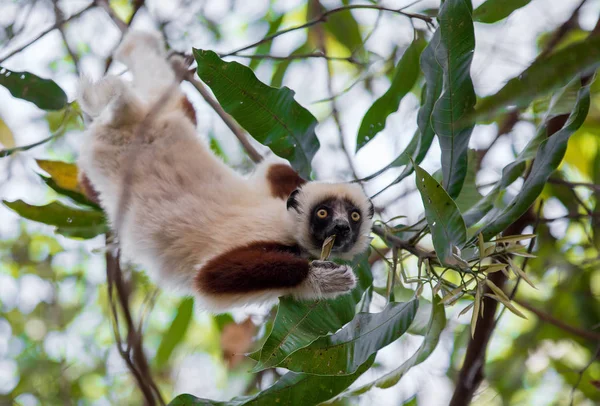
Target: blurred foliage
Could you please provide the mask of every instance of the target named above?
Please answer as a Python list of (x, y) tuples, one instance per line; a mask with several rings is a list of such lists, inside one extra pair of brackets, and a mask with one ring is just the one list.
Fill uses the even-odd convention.
[[(412, 95), (420, 98), (412, 140), (391, 162), (377, 162), (380, 169), (361, 181), (381, 183), (387, 170), (401, 169), (384, 182), (376, 196), (402, 181), (411, 181), (423, 202), (424, 212), (413, 222), (380, 206), (371, 251), (352, 262), (359, 282), (353, 293), (336, 299), (300, 302), (284, 296), (275, 308), (214, 316), (194, 310), (194, 299), (161, 292), (141, 269), (124, 269), (130, 310), (142, 335), (150, 371), (162, 397), (171, 405), (311, 405), (323, 402), (338, 405), (368, 402), (373, 391), (402, 387), (406, 404), (423, 404), (416, 390), (408, 393), (402, 378), (415, 367), (436, 357), (450, 358), (443, 371), (457, 383), (468, 364), (464, 349), (480, 344), (487, 348), (482, 371), (484, 378), (473, 404), (556, 404), (591, 405), (600, 403), (600, 86), (594, 75), (600, 63), (600, 23), (590, 32), (578, 23), (579, 6), (569, 19), (537, 36), (538, 55), (494, 94), (482, 97), (474, 87), (471, 68), (478, 38), (477, 24), (502, 24), (536, 0), (484, 0), (474, 10), (470, 1), (448, 0), (431, 5), (412, 4), (410, 11), (388, 9), (376, 2), (310, 0), (290, 10), (271, 0), (265, 12), (241, 24), (250, 37), (261, 31), (265, 37), (228, 54), (198, 49), (188, 39), (185, 52), (196, 58), (198, 76), (211, 90), (221, 107), (253, 138), (287, 160), (306, 178), (318, 175), (310, 165), (319, 150), (330, 163), (338, 158), (320, 138), (331, 119), (352, 173), (355, 151), (369, 149), (390, 129), (389, 122)], [(128, 334), (114, 322), (124, 309), (113, 312), (106, 284), (105, 254), (112, 249), (102, 209), (85, 197), (72, 156), (60, 144), (83, 130), (77, 102), (69, 102), (59, 72), (66, 67), (79, 74), (81, 57), (99, 57), (107, 70), (111, 60), (94, 54), (94, 44), (82, 44), (67, 24), (58, 24), (66, 52), (47, 62), (47, 75), (9, 69), (12, 56), (28, 52), (25, 40), (10, 48), (17, 37), (29, 37), (25, 21), (35, 6), (60, 16), (51, 3), (31, 0), (10, 3), (19, 10), (19, 21), (0, 21), (0, 83), (17, 102), (34, 104), (48, 129), (33, 144), (19, 143), (18, 131), (0, 118), (0, 156), (9, 182), (16, 164), (34, 155), (24, 168), (47, 198), (42, 202), (0, 195), (5, 208), (0, 219), (19, 217), (17, 232), (0, 233), (0, 405), (143, 404), (143, 397), (115, 346), (116, 337)], [(153, 16), (142, 0), (113, 0), (88, 6), (123, 28), (145, 9), (172, 43), (194, 37), (193, 30), (208, 31), (219, 43), (231, 27), (211, 18), (203, 2), (181, 1), (178, 17)], [(302, 106), (286, 85), (293, 67), (310, 63), (327, 65), (329, 97), (312, 106)], [(339, 102), (357, 85), (373, 97), (357, 123), (356, 134), (343, 134)], [(369, 41), (384, 14), (412, 27), (413, 38), (395, 38), (387, 55), (377, 54)], [(486, 185), (479, 181), (488, 171), (497, 140), (511, 146), (496, 181)], [(496, 133), (488, 148), (470, 149), (472, 133), (485, 127)], [(272, 53), (274, 41), (292, 32), (305, 34), (283, 55)], [(233, 162), (220, 138), (209, 128), (210, 148), (227, 162)], [(377, 352), (397, 344), (420, 343), (384, 362)], [(495, 324), (482, 319), (491, 299), (500, 305)], [(515, 128), (522, 124), (536, 129), (532, 137), (520, 141)], [(479, 330), (495, 325), (490, 343), (477, 340)], [(362, 13), (378, 13), (374, 27), (366, 26), (358, 16)], [(353, 82), (335, 95), (333, 81), (346, 82), (349, 77)], [(181, 394), (181, 388), (209, 388), (208, 393)], [(456, 405), (472, 401), (455, 392)], [(357, 142), (355, 149), (345, 147), (347, 139)], [(247, 63), (226, 60), (238, 56)], [(195, 376), (200, 365), (205, 376)], [(428, 379), (422, 388), (431, 389)]]

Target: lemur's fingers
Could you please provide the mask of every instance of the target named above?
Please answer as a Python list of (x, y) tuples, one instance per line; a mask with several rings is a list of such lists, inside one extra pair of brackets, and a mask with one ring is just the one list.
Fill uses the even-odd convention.
[(356, 285), (356, 279), (352, 270), (348, 265), (340, 265), (330, 261), (311, 261), (309, 271), (309, 276), (308, 276), (323, 295), (328, 296), (346, 293), (352, 290)]

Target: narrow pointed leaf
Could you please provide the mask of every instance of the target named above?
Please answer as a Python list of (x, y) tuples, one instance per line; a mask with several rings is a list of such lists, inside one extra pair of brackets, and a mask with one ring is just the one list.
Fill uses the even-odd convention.
[(524, 319), (528, 318), (514, 306), (507, 298), (492, 294), (487, 294), (484, 296), (486, 296), (495, 300), (501, 303), (509, 310), (516, 315)]
[(420, 55), (426, 43), (423, 39), (416, 39), (406, 50), (396, 67), (393, 79), (391, 84), (387, 91), (378, 99), (373, 103), (364, 116), (359, 129), (357, 139), (357, 151), (365, 145), (384, 129), (388, 116), (397, 111), (401, 101), (404, 97), (414, 86), (419, 76), (420, 71), (419, 66), (419, 61)]
[(487, 0), (473, 11), (473, 19), (478, 22), (490, 24), (501, 20), (509, 16), (512, 12), (529, 4), (531, 0)]
[(590, 102), (589, 86), (584, 86), (579, 90), (577, 103), (563, 128), (542, 142), (539, 147), (530, 172), (520, 192), (505, 209), (501, 212), (481, 230), (483, 237), (487, 241), (503, 230), (522, 215), (534, 202), (541, 192), (548, 179), (561, 162), (565, 154), (569, 138), (583, 123), (588, 113)]
[(569, 46), (537, 60), (520, 75), (512, 79), (499, 91), (494, 95), (485, 98), (477, 105), (476, 117), (488, 117), (493, 115), (497, 112), (512, 107), (521, 108), (527, 106), (535, 99), (552, 91), (564, 86), (580, 73), (592, 71), (600, 65), (600, 36), (592, 36), (585, 40)]
[(197, 398), (191, 395), (180, 395), (171, 402), (168, 406), (251, 406), (274, 405), (299, 406), (316, 405), (333, 398), (349, 386), (373, 365), (375, 357), (373, 354), (353, 375), (339, 376), (322, 376), (291, 372), (287, 373), (270, 387), (252, 396), (236, 398), (226, 402)]
[(294, 92), (286, 87), (279, 89), (272, 88), (259, 81), (249, 68), (236, 62), (223, 62), (215, 52), (195, 49), (193, 53), (198, 65), (197, 71), (199, 76), (211, 89), (224, 110), (228, 113), (258, 141), (271, 148), (274, 153), (288, 160), (301, 175), (308, 178), (310, 174), (312, 159), (320, 145), (315, 133), (317, 122), (314, 116), (294, 100)]
[(296, 351), (309, 345), (320, 337), (336, 331), (354, 317), (356, 304), (360, 302), (364, 292), (372, 283), (372, 277), (366, 254), (361, 259), (354, 268), (358, 278), (358, 285), (351, 294), (342, 296), (332, 300), (297, 301), (289, 297), (280, 297), (280, 302), (272, 331), (262, 348), (258, 357), (258, 361), (253, 371), (258, 371), (278, 365), (287, 357)]
[(0, 86), (7, 88), (14, 97), (30, 101), (43, 110), (59, 110), (66, 106), (68, 99), (64, 91), (53, 81), (48, 79), (44, 79), (28, 72), (24, 72), (12, 71), (0, 66)]
[(360, 313), (348, 324), (335, 334), (318, 339), (309, 346), (297, 351), (284, 360), (280, 366), (293, 371), (321, 375), (348, 375), (354, 373), (370, 356), (399, 338), (408, 329), (416, 314), (418, 307), (418, 300), (414, 299), (405, 303), (390, 303), (379, 313)]
[(63, 235), (71, 237), (92, 238), (100, 234), (105, 233), (106, 229), (105, 219), (103, 213), (98, 211), (84, 210), (77, 209), (66, 206), (58, 202), (53, 202), (44, 206), (36, 206), (30, 205), (20, 200), (12, 202), (2, 201), (6, 206), (18, 213), (22, 217), (31, 220), (58, 227), (56, 232)]
[(441, 263), (450, 266), (456, 265), (456, 260), (453, 256), (453, 247), (462, 247), (466, 240), (466, 229), (464, 221), (455, 203), (437, 181), (423, 169), (417, 165), (415, 169), (416, 175), (416, 181), (425, 209), (426, 218), (430, 229), (434, 246), (438, 257)]
[(468, 144), (473, 128), (472, 124), (465, 122), (464, 118), (472, 114), (476, 99), (472, 81), (470, 75), (470, 71), (475, 45), (473, 22), (471, 18), (472, 10), (471, 2), (462, 0), (446, 0), (440, 8), (438, 32), (441, 31), (439, 46), (434, 49), (436, 61), (440, 64), (443, 71), (443, 89), (440, 97), (435, 104), (433, 112), (433, 127), (439, 139), (441, 150), (442, 171), (444, 187), (452, 198), (456, 198), (460, 194), (467, 171), (468, 151)]
[(176, 315), (167, 331), (163, 336), (159, 345), (154, 361), (157, 368), (161, 368), (165, 366), (174, 350), (183, 339), (191, 321), (193, 316), (193, 306), (194, 300), (191, 298), (185, 298), (179, 304)]

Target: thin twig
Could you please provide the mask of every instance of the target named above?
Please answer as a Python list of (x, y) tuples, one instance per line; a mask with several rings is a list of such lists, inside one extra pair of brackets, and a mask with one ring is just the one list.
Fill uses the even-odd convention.
[(424, 15), (404, 12), (402, 9), (394, 9), (376, 5), (348, 5), (329, 10), (312, 20), (311, 20), (304, 24), (279, 31), (267, 36), (262, 39), (251, 44), (227, 53), (220, 54), (221, 57), (231, 56), (246, 50), (251, 49), (280, 36), (288, 33), (294, 31), (310, 27), (327, 21), (328, 17), (333, 14), (354, 9), (371, 9), (396, 13), (412, 19), (418, 19), (424, 21), (428, 24), (432, 24), (433, 20), (431, 17)]
[(30, 46), (47, 34), (56, 29), (61, 25), (66, 23), (78, 17), (89, 10), (95, 7), (95, 3), (92, 3), (80, 11), (74, 14), (60, 22), (56, 22), (51, 26), (44, 30), (31, 40), (25, 44), (17, 48), (5, 55), (0, 58), (0, 63), (1, 63)]
[(55, 20), (57, 24), (57, 28), (59, 31), (67, 52), (73, 61), (74, 67), (78, 77), (80, 73), (79, 68), (79, 58), (75, 51), (70, 47), (66, 34), (64, 27), (64, 20), (65, 20), (63, 11), (59, 8), (58, 4), (58, 0), (53, 0), (53, 7), (55, 16)]
[(316, 58), (325, 59), (331, 61), (341, 61), (348, 62), (353, 64), (364, 65), (351, 56), (349, 57), (340, 57), (328, 56), (323, 53), (319, 52), (303, 54), (294, 54), (286, 56), (280, 56), (265, 54), (257, 54), (251, 55), (241, 54), (236, 54), (235, 57), (254, 59), (286, 60), (305, 59)]
[(557, 178), (549, 178), (548, 183), (567, 186), (572, 188), (579, 187), (583, 187), (591, 189), (595, 191), (600, 191), (600, 184), (596, 184), (580, 182), (572, 182)]
[(571, 390), (570, 399), (570, 406), (574, 406), (575, 391), (579, 386), (583, 377), (583, 375), (588, 368), (596, 361), (600, 359), (600, 342), (596, 348), (588, 363), (584, 367), (579, 370), (577, 379)]
[(427, 259), (436, 259), (435, 253), (427, 251), (417, 246), (411, 244), (388, 232), (381, 226), (376, 225), (372, 228), (372, 232), (380, 237), (385, 241), (397, 248), (403, 249), (418, 257), (420, 260)]
[(565, 331), (582, 338), (588, 340), (595, 342), (600, 342), (600, 333), (583, 329), (578, 327), (572, 326), (565, 322), (556, 318), (549, 314), (538, 309), (522, 299), (518, 298), (514, 298), (511, 300), (518, 304), (522, 307), (533, 313), (541, 320), (549, 323)]
[(256, 163), (262, 161), (263, 157), (254, 147), (251, 143), (247, 135), (244, 131), (229, 114), (225, 112), (218, 102), (214, 99), (204, 85), (189, 72), (185, 79), (195, 87), (203, 98), (219, 116), (236, 137), (242, 145), (244, 149), (252, 161)]

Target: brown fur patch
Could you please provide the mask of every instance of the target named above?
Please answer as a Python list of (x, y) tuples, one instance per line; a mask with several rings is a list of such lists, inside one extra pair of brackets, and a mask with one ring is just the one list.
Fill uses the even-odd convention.
[(271, 192), (274, 197), (285, 199), (297, 188), (307, 182), (300, 177), (296, 171), (288, 165), (282, 164), (274, 164), (268, 168), (266, 179), (268, 180)]
[(273, 242), (261, 242), (234, 249), (211, 260), (200, 270), (195, 279), (196, 287), (201, 293), (210, 294), (232, 294), (249, 293), (271, 289), (289, 288), (297, 286), (307, 278), (309, 271), (309, 261), (299, 256), (300, 252), (297, 247), (286, 246)]
[(182, 96), (180, 103), (181, 103), (181, 107), (184, 112), (185, 115), (191, 120), (194, 125), (197, 125), (197, 121), (196, 114), (195, 110), (192, 104), (186, 96)]
[(83, 193), (87, 198), (87, 199), (96, 204), (100, 205), (98, 192), (93, 187), (88, 177), (83, 173), (80, 174), (79, 181), (80, 187)]

